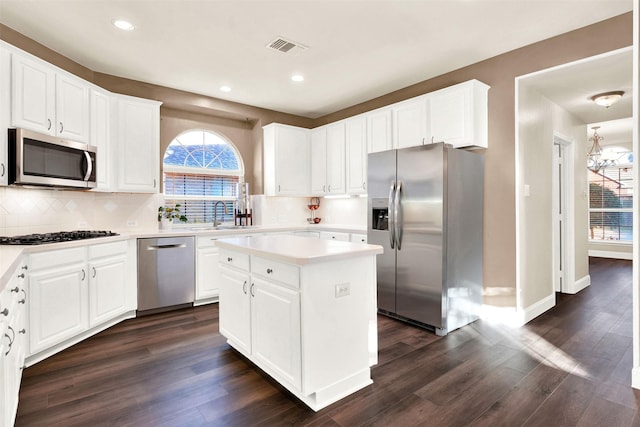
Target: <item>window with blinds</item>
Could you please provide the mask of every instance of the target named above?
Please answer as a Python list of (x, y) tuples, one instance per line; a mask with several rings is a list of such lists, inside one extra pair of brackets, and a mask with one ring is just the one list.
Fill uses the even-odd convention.
[(180, 135), (173, 140), (166, 150), (163, 162), (164, 179), (163, 184), (165, 200), (167, 204), (179, 203), (181, 212), (187, 217), (189, 223), (213, 223), (214, 214), (218, 222), (233, 221), (234, 215), (234, 201), (236, 200), (237, 184), (243, 181), (243, 171), (241, 157), (233, 145), (215, 133), (201, 130), (193, 130)]
[(611, 167), (603, 169), (597, 172), (589, 171), (589, 239), (597, 241), (603, 241), (632, 242), (632, 229), (633, 179), (632, 166), (626, 167)]

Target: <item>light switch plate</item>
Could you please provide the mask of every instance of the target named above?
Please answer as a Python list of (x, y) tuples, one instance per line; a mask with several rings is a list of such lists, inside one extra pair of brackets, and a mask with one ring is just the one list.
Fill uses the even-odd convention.
[(346, 296), (350, 294), (350, 283), (344, 283), (340, 284), (336, 284), (335, 287), (335, 297), (338, 298)]

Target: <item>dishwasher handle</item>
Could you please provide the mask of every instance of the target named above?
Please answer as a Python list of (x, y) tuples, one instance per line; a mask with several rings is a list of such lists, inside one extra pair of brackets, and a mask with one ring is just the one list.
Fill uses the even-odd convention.
[(164, 249), (184, 248), (188, 245), (184, 244), (167, 244), (165, 245), (151, 245), (147, 247), (147, 250), (152, 251)]

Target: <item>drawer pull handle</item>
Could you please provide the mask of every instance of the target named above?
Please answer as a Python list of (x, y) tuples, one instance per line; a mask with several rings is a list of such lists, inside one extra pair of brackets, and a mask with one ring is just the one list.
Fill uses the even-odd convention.
[(95, 267), (92, 266), (92, 278), (95, 278), (97, 273)]
[(26, 274), (22, 273), (16, 276), (19, 278), (23, 278), (26, 276), (24, 275)]
[(15, 332), (11, 326), (7, 326), (8, 330), (11, 330), (13, 337), (8, 337), (10, 336), (6, 333), (3, 335), (9, 339), (9, 347), (7, 351), (6, 353), (5, 351), (5, 356), (7, 356), (10, 352), (12, 348), (13, 343), (15, 339)]
[(86, 273), (84, 269), (80, 270), (82, 271), (82, 277), (81, 281), (84, 281), (86, 277)]
[(228, 262), (232, 262), (233, 258), (232, 260), (232, 257), (228, 257), (227, 260)]
[(273, 272), (273, 270), (269, 268), (268, 267), (266, 271), (267, 273), (268, 274), (274, 273)]
[(253, 292), (255, 285), (256, 284), (252, 283), (250, 289), (250, 293), (252, 297), (255, 297), (254, 290)]
[(7, 308), (6, 308), (0, 312), (0, 314), (4, 314), (2, 315), (7, 316), (9, 315), (9, 312)]
[(48, 125), (47, 130), (50, 130), (52, 125), (51, 119), (47, 119), (48, 123)]
[(18, 289), (20, 288), (16, 286), (16, 287), (10, 290), (10, 292), (13, 292), (18, 293), (20, 289)]
[(243, 284), (243, 293), (246, 294), (247, 294), (246, 285), (247, 285), (247, 281), (245, 280)]
[(24, 293), (24, 298), (18, 302), (24, 304), (26, 301), (27, 294), (25, 290), (24, 289), (20, 289), (22, 290), (20, 291)]

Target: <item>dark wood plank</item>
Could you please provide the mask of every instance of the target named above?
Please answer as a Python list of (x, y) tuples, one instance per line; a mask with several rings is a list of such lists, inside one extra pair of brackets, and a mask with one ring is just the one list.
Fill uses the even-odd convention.
[(628, 261), (590, 259), (591, 286), (575, 295), (557, 294), (557, 306), (520, 329), (480, 320), (445, 337), (379, 315), (379, 364), (372, 369), (373, 384), (315, 413), (228, 345), (218, 331), (218, 308), (215, 304), (128, 320), (25, 370), (16, 426), (85, 426), (89, 425), (146, 426), (350, 426), (457, 426), (640, 425), (639, 406), (640, 392), (629, 387), (632, 362), (631, 331), (631, 265)]

